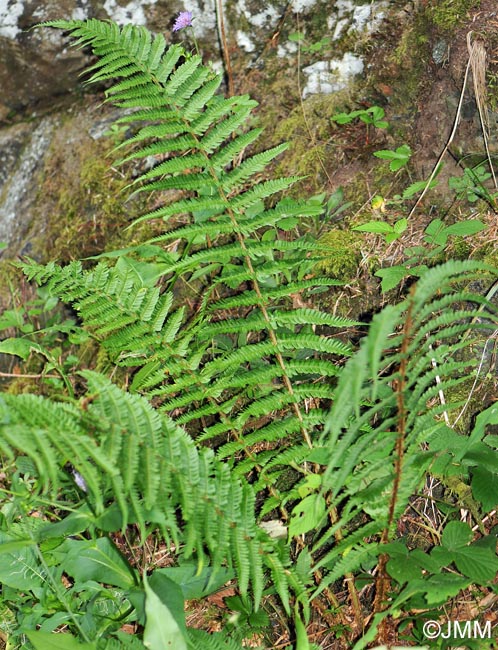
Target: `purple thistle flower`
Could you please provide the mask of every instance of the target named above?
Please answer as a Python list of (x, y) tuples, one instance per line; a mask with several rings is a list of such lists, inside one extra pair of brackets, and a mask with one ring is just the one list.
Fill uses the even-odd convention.
[(177, 17), (173, 26), (172, 31), (175, 32), (185, 28), (192, 25), (193, 16), (192, 12), (188, 11), (184, 11), (179, 13)]

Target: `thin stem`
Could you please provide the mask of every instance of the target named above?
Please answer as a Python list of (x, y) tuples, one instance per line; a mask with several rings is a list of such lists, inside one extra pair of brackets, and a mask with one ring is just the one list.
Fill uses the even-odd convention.
[[(396, 509), (400, 487), (404, 454), (406, 431), (406, 416), (405, 395), (408, 366), (408, 351), (412, 326), (412, 316), (413, 300), (407, 310), (403, 331), (398, 377), (395, 386), (397, 405), (397, 418), (393, 484), (390, 499), (387, 523), (382, 533), (380, 543), (385, 545), (389, 542), (393, 525), (395, 520)], [(387, 608), (385, 603), (390, 581), (386, 568), (389, 558), (388, 554), (384, 553), (379, 556), (378, 569), (378, 574), (376, 582), (376, 591), (373, 609), (374, 615), (382, 612)], [(388, 634), (388, 619), (384, 618), (379, 625), (379, 642), (384, 642)], [(411, 292), (413, 297), (414, 287)]]
[(228, 45), (226, 37), (223, 7), (223, 0), (216, 0), (216, 10), (218, 34), (219, 36), (226, 73), (228, 86), (228, 96), (234, 96), (234, 86), (233, 75), (229, 53)]
[(438, 158), (431, 174), (427, 182), (423, 191), (412, 208), (408, 216), (408, 220), (411, 217), (429, 189), (433, 180), (439, 172), (441, 163), (451, 144), (456, 134), (460, 119), (464, 96), (467, 85), (468, 77), (471, 66), (471, 57), (469, 57), (466, 68), (463, 83), (456, 114), (451, 133), (443, 149)]

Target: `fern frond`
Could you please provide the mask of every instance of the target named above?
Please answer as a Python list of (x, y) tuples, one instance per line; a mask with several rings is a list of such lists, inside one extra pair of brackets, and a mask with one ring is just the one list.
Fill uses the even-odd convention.
[[(81, 374), (88, 384), (88, 394), (83, 406), (72, 404), (60, 404), (44, 398), (27, 395), (5, 395), (0, 398), (0, 447), (11, 455), (26, 454), (39, 470), (40, 492), (51, 493), (60, 483), (64, 466), (69, 459), (86, 484), (86, 497), (95, 509), (96, 517), (104, 511), (104, 502), (108, 508), (110, 498), (121, 511), (123, 527), (131, 515), (145, 532), (145, 518), (151, 518), (155, 504), (171, 514), (166, 518), (165, 533), (184, 543), (183, 552), (186, 556), (195, 555), (201, 560), (205, 549), (211, 559), (214, 571), (226, 563), (236, 568), (242, 593), (247, 593), (250, 585), (254, 585), (256, 609), (262, 596), (264, 579), (263, 567), (269, 563), (277, 570), (283, 571), (280, 558), (281, 550), (275, 551), (268, 537), (255, 525), (255, 494), (248, 484), (232, 476), (227, 465), (216, 460), (211, 449), (197, 450), (191, 439), (167, 417), (161, 415), (142, 397), (124, 392), (103, 376), (93, 371), (85, 371)], [(174, 513), (175, 509), (180, 510), (181, 525)]]
[[(323, 208), (314, 201), (297, 201), (277, 196), (300, 179), (294, 176), (269, 180), (264, 174), (269, 164), (285, 151), (286, 144), (242, 156), (261, 134), (261, 130), (245, 127), (257, 103), (245, 95), (226, 98), (217, 95), (222, 77), (178, 46), (167, 47), (162, 36), (150, 36), (144, 28), (91, 21), (57, 21), (46, 25), (69, 31), (81, 46), (90, 46), (99, 60), (91, 66), (89, 83), (107, 80), (106, 99), (116, 105), (135, 109), (116, 122), (131, 125), (135, 134), (117, 147), (123, 165), (155, 155), (158, 164), (142, 171), (129, 187), (138, 192), (173, 190), (180, 192), (173, 202), (158, 207), (134, 222), (175, 219), (175, 223), (147, 244), (155, 249), (143, 262), (144, 247), (117, 254), (117, 263), (101, 261), (87, 272), (75, 265), (62, 269), (52, 265), (45, 270), (26, 267), (26, 272), (49, 285), (50, 291), (73, 304), (86, 326), (108, 351), (111, 361), (133, 371), (132, 389), (156, 400), (161, 411), (174, 411), (178, 421), (198, 430), (223, 431), (228, 440), (237, 438), (242, 454), (251, 453), (238, 430), (251, 434), (261, 428), (256, 421), (274, 411), (298, 424), (300, 437), (311, 445), (311, 436), (323, 430), (322, 402), (330, 403), (337, 370), (334, 360), (349, 356), (352, 348), (331, 335), (330, 329), (352, 327), (354, 322), (310, 309), (292, 309), (294, 294), (334, 286), (338, 282), (324, 278), (302, 280), (317, 262), (306, 259), (306, 254), (325, 255), (327, 249), (307, 236), (296, 241), (281, 241), (277, 230), (282, 220), (319, 215)], [(193, 302), (198, 304), (190, 313), (174, 299), (187, 286), (194, 288)], [(141, 491), (149, 506), (154, 503), (154, 484)], [(176, 253), (166, 254), (159, 245), (178, 240)], [(125, 477), (128, 487), (135, 481), (134, 465)], [(308, 419), (306, 411), (312, 404), (320, 417)]]
[[(469, 372), (478, 362), (467, 353), (465, 358), (454, 359), (453, 355), (462, 353), (483, 328), (478, 316), (483, 305), (488, 307), (487, 318), (498, 320), (495, 308), (464, 288), (476, 273), (489, 272), (489, 267), (472, 262), (468, 264), (450, 262), (428, 272), (415, 286), (408, 297), (398, 305), (387, 307), (374, 318), (367, 337), (341, 373), (321, 443), (329, 452), (321, 455), (325, 468), (322, 478), (322, 489), (338, 514), (336, 526), (349, 532), (321, 558), (318, 565), (329, 570), (320, 588), (332, 582), (345, 572), (357, 570), (366, 556), (379, 553), (377, 542), (387, 543), (394, 533), (394, 524), (423, 480), (434, 455), (422, 450), (420, 444), (429, 445), (448, 429), (441, 415), (458, 407), (458, 403), (432, 405), (442, 392), (448, 394), (469, 376)], [(326, 548), (333, 533), (329, 529), (317, 542), (316, 550)], [(366, 515), (372, 520), (364, 526), (352, 524), (363, 521)], [(372, 544), (364, 544), (367, 537), (373, 538)], [(461, 339), (463, 331), (473, 335)]]

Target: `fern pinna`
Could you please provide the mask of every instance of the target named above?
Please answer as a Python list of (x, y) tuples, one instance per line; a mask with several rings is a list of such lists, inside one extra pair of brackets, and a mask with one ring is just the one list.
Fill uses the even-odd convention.
[[(317, 260), (327, 252), (307, 237), (288, 241), (278, 235), (302, 217), (321, 213), (316, 203), (274, 198), (297, 181), (296, 177), (260, 180), (267, 165), (287, 148), (283, 145), (243, 158), (262, 130), (245, 126), (256, 103), (245, 96), (225, 98), (218, 93), (222, 78), (177, 44), (167, 48), (163, 35), (152, 36), (146, 29), (128, 25), (121, 29), (114, 24), (93, 20), (46, 23), (70, 32), (79, 46), (90, 45), (99, 60), (90, 67), (92, 83), (118, 79), (106, 90), (107, 100), (127, 111), (116, 123), (130, 126), (136, 133), (116, 149), (132, 149), (119, 161), (123, 164), (154, 158), (155, 164), (131, 184), (139, 192), (176, 192), (174, 199), (137, 220), (165, 220), (165, 232), (138, 248), (120, 251), (116, 266), (103, 261), (84, 274), (76, 263), (66, 268), (30, 266), (28, 273), (39, 281), (47, 281), (53, 293), (73, 304), (117, 364), (134, 367), (132, 389), (148, 396), (162, 410), (175, 414), (176, 421), (218, 447), (218, 457), (238, 459), (241, 473), (258, 468), (262, 488), (272, 482), (263, 472), (281, 469), (289, 455), (278, 457), (278, 447), (282, 439), (295, 446), (293, 460), (298, 462), (320, 432), (332, 392), (330, 379), (337, 374), (337, 360), (350, 353), (349, 346), (329, 334), (332, 328), (346, 328), (352, 322), (309, 308), (291, 309), (296, 294), (305, 300), (307, 291), (336, 284), (334, 280), (313, 275)], [(187, 313), (177, 297), (189, 287), (192, 306)], [(275, 492), (268, 508), (279, 502)]]

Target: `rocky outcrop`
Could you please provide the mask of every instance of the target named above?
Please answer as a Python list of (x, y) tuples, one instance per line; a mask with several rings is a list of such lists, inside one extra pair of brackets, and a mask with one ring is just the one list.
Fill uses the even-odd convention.
[(5, 120), (14, 113), (36, 105), (40, 102), (48, 103), (54, 98), (74, 88), (78, 82), (78, 73), (84, 64), (85, 58), (82, 52), (75, 50), (68, 51), (63, 34), (54, 30), (31, 30), (33, 26), (42, 21), (58, 18), (64, 15), (71, 19), (77, 7), (69, 8), (73, 1), (61, 2), (59, 8), (51, 7), (49, 2), (45, 8), (38, 3), (7, 0), (7, 5), (0, 9), (0, 87), (2, 91), (0, 98), (0, 121)]
[[(38, 23), (59, 19), (112, 19), (119, 23), (146, 24), (152, 31), (165, 33), (167, 38), (188, 41), (189, 32), (173, 34), (171, 28), (178, 11), (187, 10), (193, 13), (193, 29), (206, 59), (220, 59), (215, 0), (186, 0), (182, 3), (170, 0), (5, 0), (0, 5), (0, 128), (0, 173), (0, 241), (8, 242), (9, 248), (3, 255), (12, 255), (26, 249), (26, 236), (31, 230), (38, 238), (44, 227), (43, 200), (39, 193), (40, 180), (54, 141), (54, 134), (67, 117), (68, 103), (79, 101), (82, 89), (78, 74), (89, 61), (87, 52), (69, 47), (63, 32), (53, 29), (32, 29)], [(349, 0), (296, 0), (288, 5), (275, 0), (238, 0), (230, 2), (225, 1), (225, 17), (231, 57), (240, 61), (238, 69), (247, 69), (260, 64), (268, 54), (283, 59), (287, 56), (293, 68), (298, 45), (287, 37), (295, 28), (295, 16), (299, 15), (302, 29), (307, 39), (302, 45), (304, 49), (323, 35), (323, 28), (330, 33), (329, 39), (342, 39), (350, 33), (370, 28), (382, 17), (381, 8), (387, 3), (379, 2), (357, 6)], [(303, 74), (307, 81), (303, 87), (303, 95), (332, 92), (347, 84), (351, 75), (362, 71), (363, 63), (356, 55), (339, 55), (336, 63), (332, 60), (329, 47), (328, 60), (323, 60), (324, 51), (312, 56), (315, 65), (303, 66)], [(316, 18), (317, 12), (321, 17), (319, 30), (307, 22), (307, 18)], [(267, 46), (275, 33), (279, 33), (278, 46), (269, 50)], [(88, 124), (88, 115), (82, 114), (81, 124)]]
[[(210, 57), (219, 58), (217, 19), (215, 0), (186, 0), (182, 3), (166, 0), (5, 0), (0, 6), (0, 122), (7, 119), (12, 113), (41, 102), (45, 104), (75, 88), (78, 83), (78, 73), (85, 64), (86, 56), (82, 51), (68, 48), (63, 34), (57, 30), (32, 29), (38, 23), (59, 19), (110, 19), (122, 24), (129, 23), (146, 25), (152, 30), (170, 35), (175, 15), (182, 9), (192, 11), (194, 32)], [(287, 31), (293, 31), (295, 22), (292, 15), (300, 15), (304, 29), (307, 19), (320, 17), (319, 21), (328, 40), (338, 42), (348, 35), (365, 33), (378, 25), (389, 3), (383, 0), (358, 5), (350, 0), (338, 0), (334, 2), (319, 0), (296, 0), (288, 4), (273, 0), (239, 0), (231, 2), (224, 1), (229, 45), (234, 55), (248, 55), (248, 61), (257, 57), (285, 23), (284, 37), (280, 36), (278, 46), (278, 56), (295, 56), (297, 44), (286, 39)], [(309, 80), (304, 89), (304, 94), (332, 92), (347, 85), (349, 78), (363, 70), (363, 61), (355, 55), (341, 53), (337, 60), (317, 58), (316, 63), (303, 71)], [(305, 42), (303, 48), (310, 47), (310, 42)], [(314, 38), (313, 27), (308, 36)]]
[[(249, 93), (263, 102), (263, 113), (269, 101), (276, 106), (269, 131), (282, 124), (296, 112), (295, 125), (277, 138), (296, 139), (304, 132), (303, 150), (312, 152), (309, 123), (304, 126), (301, 98), (307, 101), (325, 94), (323, 109), (309, 109), (319, 137), (323, 139), (324, 165), (340, 176), (345, 161), (335, 159), (330, 122), (336, 92), (346, 89), (342, 97), (351, 97), (348, 90), (362, 72), (369, 80), (354, 95), (357, 101), (384, 106), (388, 119), (413, 147), (420, 177), (428, 174), (449, 133), (466, 62), (465, 28), (447, 31), (441, 36), (429, 26), (424, 1), (395, 6), (387, 0), (293, 0), (288, 4), (277, 0), (223, 0), (229, 51), (236, 77), (236, 93)], [(77, 73), (88, 63), (88, 53), (69, 47), (61, 30), (31, 29), (36, 23), (57, 19), (109, 18), (121, 23), (146, 24), (152, 31), (165, 33), (167, 40), (182, 40), (193, 49), (188, 32), (172, 33), (174, 18), (181, 9), (193, 12), (193, 28), (205, 60), (211, 59), (221, 69), (215, 0), (84, 0), (0, 0), (0, 213), (0, 240), (10, 243), (9, 255), (25, 249), (27, 232), (43, 232), (43, 221), (32, 227), (32, 221), (43, 217), (38, 184), (52, 149), (60, 145), (53, 138), (68, 117), (68, 104), (80, 111), (83, 88)], [(467, 104), (455, 143), (464, 154), (483, 150), (475, 104)], [(481, 9), (472, 19), (473, 28), (480, 25), (482, 34), (495, 18), (495, 0), (481, 0)], [(91, 128), (99, 130), (99, 110), (92, 117), (94, 125), (88, 124), (88, 113), (82, 112), (80, 123), (91, 140)], [(496, 138), (490, 137), (490, 150), (496, 152)], [(393, 139), (382, 146), (397, 146), (400, 142)], [(496, 59), (496, 53), (489, 51), (488, 61)], [(380, 29), (375, 39), (370, 38), (373, 29)], [(334, 181), (329, 185), (320, 189), (333, 190)], [(285, 169), (285, 173), (294, 174), (297, 169)], [(67, 186), (77, 187), (68, 177)], [(79, 124), (73, 112), (69, 118)], [(63, 160), (64, 151), (55, 154)], [(359, 149), (354, 142), (353, 155)], [(317, 182), (323, 184), (318, 171)]]
[(24, 123), (0, 131), (0, 222), (1, 228), (0, 239), (12, 247), (21, 241), (32, 221), (37, 198), (37, 178), (43, 166), (44, 159), (50, 144), (56, 121), (53, 117), (44, 117), (36, 125)]

